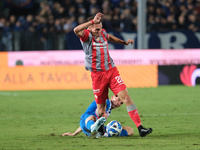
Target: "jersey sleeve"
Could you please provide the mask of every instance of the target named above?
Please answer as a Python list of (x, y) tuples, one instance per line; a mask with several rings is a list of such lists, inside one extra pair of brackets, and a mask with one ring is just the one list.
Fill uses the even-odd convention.
[(90, 33), (87, 29), (84, 29), (83, 34), (81, 37), (78, 38), (80, 38), (82, 42), (86, 42), (89, 36), (89, 32)]

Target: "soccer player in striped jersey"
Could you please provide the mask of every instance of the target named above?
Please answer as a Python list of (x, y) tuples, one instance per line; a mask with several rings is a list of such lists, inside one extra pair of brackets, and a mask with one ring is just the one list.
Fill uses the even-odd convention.
[[(103, 121), (99, 119), (97, 119), (97, 117), (95, 113), (96, 109), (97, 109), (97, 105), (95, 101), (93, 101), (82, 116), (80, 118), (80, 123), (79, 121), (80, 126), (74, 133), (66, 132), (68, 133), (63, 133), (62, 136), (74, 136), (78, 134), (83, 131), (83, 132), (86, 136), (94, 138), (98, 138), (101, 136), (105, 136), (108, 134), (103, 134), (107, 132), (91, 132), (92, 129), (94, 125), (100, 123), (100, 124), (105, 122), (104, 118)], [(108, 116), (110, 116), (112, 109), (114, 109), (120, 107), (123, 103), (120, 99), (120, 98), (113, 95), (110, 100), (108, 98), (106, 101), (106, 113), (107, 115), (105, 116), (106, 120)], [(122, 131), (120, 135), (121, 136), (129, 136), (133, 134), (133, 129), (130, 127), (126, 126), (122, 126)], [(103, 126), (104, 130), (106, 130), (105, 128), (107, 127)], [(100, 117), (103, 118), (105, 117)]]
[(107, 33), (105, 29), (102, 28), (102, 24), (101, 19), (103, 15), (102, 13), (97, 13), (92, 20), (81, 24), (75, 27), (74, 30), (75, 34), (79, 37), (85, 54), (85, 69), (91, 71), (92, 85), (94, 95), (97, 106), (96, 114), (100, 118), (106, 114), (106, 99), (108, 99), (108, 92), (110, 88), (113, 93), (119, 97), (126, 106), (128, 113), (130, 117), (134, 122), (138, 129), (140, 136), (144, 137), (152, 132), (152, 128), (147, 129), (143, 127), (139, 116), (138, 111), (135, 105), (130, 97), (125, 84), (120, 76), (118, 70), (109, 54), (108, 47), (108, 41), (115, 43), (126, 45), (133, 44), (133, 40), (129, 39), (126, 41), (120, 39), (114, 36)]

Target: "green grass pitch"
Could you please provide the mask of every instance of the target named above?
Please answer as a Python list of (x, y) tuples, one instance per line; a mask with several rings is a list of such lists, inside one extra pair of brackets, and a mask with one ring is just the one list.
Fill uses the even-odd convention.
[[(60, 135), (65, 132), (73, 132), (79, 125), (79, 118), (93, 100), (94, 100), (92, 90), (79, 90), (25, 91), (0, 91), (0, 149), (5, 150), (51, 150), (85, 150), (89, 149), (102, 150), (171, 150), (200, 150), (200, 87), (199, 85), (195, 87), (177, 86), (160, 86), (157, 88), (129, 88), (129, 93), (137, 107), (143, 124), (146, 128), (153, 127), (153, 133), (144, 138), (141, 138), (138, 133), (136, 126), (129, 117), (125, 105), (113, 111), (107, 121), (116, 120), (122, 123), (122, 125), (133, 127), (134, 135), (129, 137), (118, 137), (94, 139), (89, 139), (82, 133), (74, 137), (61, 137)], [(111, 97), (112, 92), (108, 93)]]

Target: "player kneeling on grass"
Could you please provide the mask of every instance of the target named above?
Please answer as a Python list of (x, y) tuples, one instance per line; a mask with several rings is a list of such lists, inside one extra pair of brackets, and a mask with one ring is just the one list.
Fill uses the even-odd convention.
[[(62, 136), (66, 136), (66, 135), (70, 136), (74, 136), (78, 134), (79, 134), (82, 130), (84, 134), (89, 137), (98, 138), (100, 135), (103, 136), (105, 132), (106, 134), (106, 128), (104, 125), (108, 116), (111, 114), (111, 110), (120, 107), (123, 103), (120, 99), (120, 98), (113, 95), (110, 100), (108, 98), (106, 101), (106, 113), (107, 115), (98, 119), (95, 113), (97, 106), (95, 101), (92, 102), (85, 112), (80, 118), (80, 127), (73, 133), (66, 133), (62, 134)], [(120, 135), (121, 136), (125, 136), (132, 135), (133, 133), (133, 129), (130, 127), (125, 126), (121, 128), (123, 129)]]

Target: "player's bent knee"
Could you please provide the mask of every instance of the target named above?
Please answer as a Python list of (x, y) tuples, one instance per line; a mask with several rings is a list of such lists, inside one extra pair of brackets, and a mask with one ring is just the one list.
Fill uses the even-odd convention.
[(131, 127), (130, 130), (129, 129), (128, 134), (129, 136), (134, 134), (133, 129)]
[(124, 90), (122, 91), (117, 94), (118, 96), (126, 106), (128, 106), (132, 104), (133, 104), (133, 102), (129, 95), (127, 90)]
[(127, 126), (123, 126), (123, 129), (127, 131), (128, 135), (129, 136), (133, 135), (134, 131), (133, 133), (133, 128)]
[(126, 88), (125, 90), (121, 91), (117, 94), (122, 100), (126, 99), (130, 97)]
[(93, 116), (88, 116), (90, 117), (86, 118), (85, 123), (86, 125), (89, 120), (93, 120), (96, 121), (96, 117), (92, 115)]

